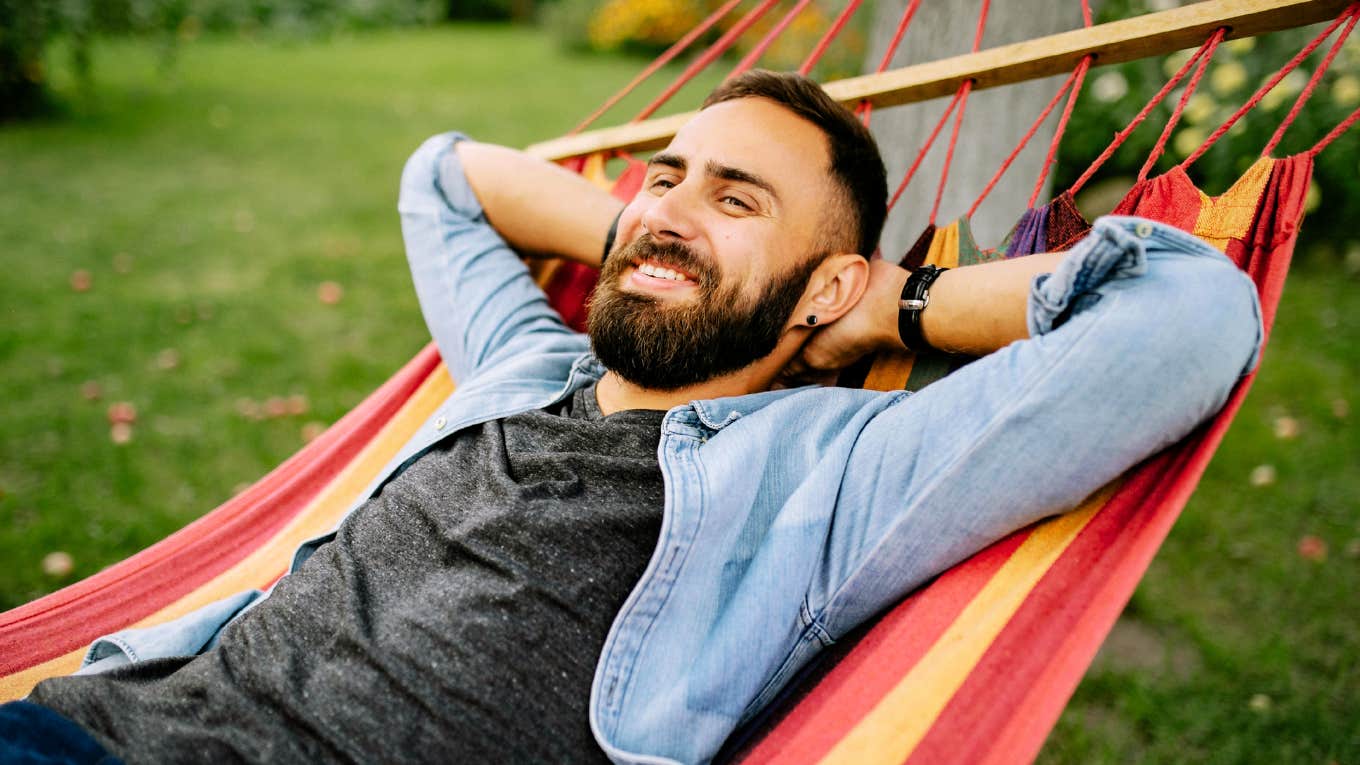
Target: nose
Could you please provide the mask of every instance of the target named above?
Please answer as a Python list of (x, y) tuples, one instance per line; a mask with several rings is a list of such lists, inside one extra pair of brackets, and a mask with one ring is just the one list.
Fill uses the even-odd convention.
[(696, 236), (698, 228), (697, 222), (698, 202), (693, 184), (683, 181), (668, 189), (642, 212), (641, 221), (644, 229), (658, 240), (672, 238), (688, 241)]

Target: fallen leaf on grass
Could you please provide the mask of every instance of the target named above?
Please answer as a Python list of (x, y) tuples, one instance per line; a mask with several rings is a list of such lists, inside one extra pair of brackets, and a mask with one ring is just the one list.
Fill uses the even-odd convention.
[(111, 403), (107, 411), (108, 420), (112, 425), (123, 424), (130, 424), (135, 422), (137, 418), (137, 412), (133, 403), (125, 401)]
[(326, 427), (325, 423), (317, 421), (310, 421), (302, 426), (301, 435), (304, 442), (311, 442), (324, 433)]
[(1317, 536), (1311, 535), (1304, 535), (1298, 542), (1297, 547), (1297, 551), (1300, 556), (1308, 560), (1316, 562), (1321, 562), (1326, 560), (1328, 549), (1326, 542)]
[(82, 384), (80, 390), (82, 397), (89, 401), (99, 400), (102, 396), (102, 387), (97, 381), (89, 380)]
[(123, 422), (119, 422), (112, 425), (110, 431), (110, 438), (113, 443), (120, 446), (128, 443), (132, 440), (133, 434), (133, 426), (129, 423)]
[(52, 578), (62, 578), (68, 576), (73, 569), (73, 559), (67, 552), (56, 551), (48, 554), (42, 559), (41, 566), (44, 573)]
[(330, 305), (338, 304), (343, 296), (343, 288), (339, 283), (332, 281), (324, 281), (318, 287), (317, 297), (323, 304)]
[(92, 288), (92, 276), (89, 271), (81, 269), (73, 272), (70, 277), (70, 287), (77, 292), (85, 292)]
[(1292, 439), (1298, 436), (1300, 429), (1299, 423), (1296, 418), (1288, 416), (1282, 416), (1275, 419), (1274, 424), (1274, 435), (1279, 439)]

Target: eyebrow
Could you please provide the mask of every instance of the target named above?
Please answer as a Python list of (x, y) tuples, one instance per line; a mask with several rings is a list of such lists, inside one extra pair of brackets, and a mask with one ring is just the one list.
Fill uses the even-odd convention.
[[(757, 175), (745, 170), (713, 161), (709, 161), (705, 166), (706, 174), (713, 178), (752, 185), (764, 191), (777, 200), (779, 197), (772, 184)], [(684, 172), (688, 166), (687, 160), (683, 156), (662, 152), (651, 157), (648, 163), (649, 167), (658, 165), (672, 168)]]

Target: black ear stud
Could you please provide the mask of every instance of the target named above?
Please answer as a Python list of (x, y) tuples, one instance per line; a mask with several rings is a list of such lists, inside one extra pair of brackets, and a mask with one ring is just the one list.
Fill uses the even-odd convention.
[(815, 315), (809, 315), (806, 321), (809, 326), (815, 326), (818, 322), (818, 317)]

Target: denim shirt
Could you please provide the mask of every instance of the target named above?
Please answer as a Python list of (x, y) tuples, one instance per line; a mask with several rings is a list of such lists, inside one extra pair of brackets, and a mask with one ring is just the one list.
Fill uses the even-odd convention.
[[(657, 452), (665, 483), (664, 520), (652, 559), (615, 619), (599, 657), (590, 698), (590, 723), (600, 747), (617, 763), (707, 762), (734, 729), (760, 709), (818, 652), (938, 573), (1017, 528), (1071, 507), (1148, 454), (1176, 440), (1221, 406), (1235, 380), (1254, 365), (1261, 334), (1255, 288), (1222, 254), (1179, 230), (1132, 218), (1105, 218), (1053, 273), (1035, 279), (1027, 312), (1031, 337), (971, 364), (918, 394), (810, 387), (688, 403), (667, 411)], [(403, 174), (399, 210), (421, 308), (454, 379), (461, 383), (362, 496), (367, 497), (428, 447), (467, 426), (559, 402), (605, 373), (584, 336), (565, 328), (525, 266), (488, 223), (452, 149), (461, 136), (451, 133), (428, 140), (410, 159)], [(89, 671), (153, 656), (194, 654), (212, 645), (223, 625), (262, 597), (245, 592), (165, 625), (111, 635), (92, 646)], [(294, 569), (331, 534), (304, 544), (294, 557)]]

